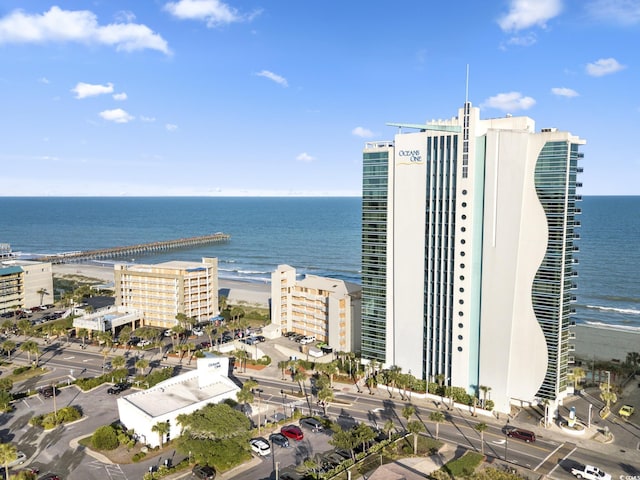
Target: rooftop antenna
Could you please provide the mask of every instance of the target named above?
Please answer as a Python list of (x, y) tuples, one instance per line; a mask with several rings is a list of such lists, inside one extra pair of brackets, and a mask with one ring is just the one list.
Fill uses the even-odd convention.
[(469, 83), (469, 64), (467, 64), (466, 67), (466, 75), (465, 94), (465, 104), (468, 103), (468, 99)]

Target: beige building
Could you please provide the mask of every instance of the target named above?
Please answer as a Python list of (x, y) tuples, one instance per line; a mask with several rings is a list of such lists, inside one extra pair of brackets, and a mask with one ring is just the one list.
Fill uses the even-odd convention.
[(276, 271), (272, 272), (271, 287), (272, 306), (271, 311), (272, 322), (280, 326), (282, 332), (292, 332), (315, 337), (317, 341), (326, 343), (335, 350), (348, 352), (359, 350), (360, 338), (360, 303), (361, 287), (341, 280), (307, 274), (302, 280), (297, 280), (295, 268), (287, 265), (279, 265)]
[(205, 322), (219, 314), (218, 299), (218, 265), (217, 258), (203, 258), (202, 263), (181, 261), (173, 261), (152, 265), (116, 264), (114, 273), (116, 305), (128, 307), (142, 313), (144, 325), (170, 328), (177, 324), (176, 315), (181, 313), (200, 322)]
[(30, 308), (46, 304), (53, 303), (53, 276), (51, 263), (20, 260), (6, 260), (0, 263), (0, 313), (12, 311), (16, 308)]

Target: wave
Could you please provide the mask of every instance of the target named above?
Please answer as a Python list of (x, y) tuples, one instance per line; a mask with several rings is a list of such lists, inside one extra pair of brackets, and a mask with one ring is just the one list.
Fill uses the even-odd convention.
[(632, 315), (640, 315), (640, 310), (630, 309), (626, 309), (611, 307), (600, 306), (594, 305), (586, 305), (586, 308), (591, 309), (596, 309), (594, 310), (613, 312)]
[(218, 268), (219, 273), (220, 272), (224, 272), (235, 273), (245, 275), (271, 275), (271, 271), (250, 270), (234, 269), (230, 269)]

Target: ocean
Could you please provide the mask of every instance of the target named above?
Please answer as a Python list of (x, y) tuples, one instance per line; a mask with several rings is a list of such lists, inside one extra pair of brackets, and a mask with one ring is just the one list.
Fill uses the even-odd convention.
[[(300, 275), (310, 274), (332, 277), (360, 284), (360, 244), (361, 198), (309, 197), (282, 198), (262, 197), (164, 197), (160, 198), (102, 197), (98, 198), (58, 197), (0, 197), (0, 243), (8, 243), (25, 258), (41, 255), (122, 246), (223, 232), (232, 235), (229, 242), (132, 258), (121, 258), (118, 262), (155, 263), (170, 260), (200, 261), (205, 256), (217, 257), (219, 261), (219, 277), (227, 279), (264, 283), (269, 281), (271, 272), (281, 263), (295, 267)], [(582, 210), (578, 258), (576, 322), (640, 330), (640, 197), (587, 197), (579, 204)]]

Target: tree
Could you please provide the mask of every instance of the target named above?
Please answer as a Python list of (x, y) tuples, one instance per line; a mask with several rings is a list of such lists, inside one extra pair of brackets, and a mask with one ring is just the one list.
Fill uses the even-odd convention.
[(251, 438), (250, 421), (245, 415), (224, 403), (210, 404), (190, 414), (182, 414), (177, 416), (177, 421), (182, 427), (182, 431), (177, 441), (177, 449), (185, 455), (189, 453), (195, 463), (210, 465), (214, 467), (219, 471), (226, 471), (250, 458), (249, 438)]
[(187, 322), (188, 318), (186, 314), (181, 312), (180, 312), (176, 314), (175, 318), (177, 321), (179, 325), (186, 329), (187, 325)]
[(227, 296), (221, 295), (220, 295), (218, 299), (219, 308), (220, 312), (224, 311), (227, 307)]
[(244, 372), (246, 372), (246, 363), (248, 359), (249, 356), (246, 350), (239, 349), (235, 351), (234, 350), (234, 355), (237, 360), (239, 360), (240, 364), (240, 368), (244, 367)]
[(485, 409), (486, 409), (486, 401), (487, 393), (491, 391), (493, 389), (492, 388), (488, 386), (480, 385), (478, 388), (482, 391), (483, 395), (482, 408)]
[(21, 334), (26, 337), (32, 330), (32, 327), (30, 321), (25, 319), (21, 319), (23, 320), (18, 321), (17, 326), (18, 329)]
[(351, 432), (351, 430), (343, 430), (341, 426), (337, 423), (332, 425), (334, 433), (332, 437), (328, 442), (329, 444), (338, 448), (350, 451), (352, 459), (355, 461), (355, 454), (354, 449), (358, 444), (358, 440)]
[(7, 340), (2, 343), (2, 349), (7, 355), (9, 362), (11, 359), (11, 353), (16, 347), (16, 343), (10, 340)]
[(424, 425), (419, 421), (415, 420), (407, 423), (407, 431), (413, 435), (413, 454), (417, 456), (417, 441), (419, 433), (424, 430)]
[(77, 337), (81, 338), (82, 342), (82, 347), (84, 348), (85, 345), (85, 341), (88, 336), (89, 333), (87, 329), (83, 328), (79, 328), (77, 331)]
[(307, 377), (305, 373), (299, 370), (295, 370), (297, 371), (294, 373), (293, 380), (297, 382), (298, 382), (300, 390), (300, 394), (304, 394), (305, 393), (303, 389), (304, 383), (306, 381)]
[(387, 435), (389, 440), (391, 440), (391, 433), (395, 426), (394, 425), (393, 420), (389, 419), (387, 419), (384, 424), (382, 428), (383, 430)]
[(284, 380), (285, 378), (285, 371), (290, 365), (290, 361), (288, 360), (283, 360), (278, 362), (277, 366), (281, 371), (282, 378), (280, 379)]
[(185, 327), (179, 324), (178, 325), (174, 325), (170, 330), (172, 334), (171, 337), (173, 350), (176, 350), (175, 341), (179, 339), (185, 332)]
[(246, 415), (247, 409), (247, 404), (252, 403), (255, 397), (251, 389), (247, 389), (243, 387), (236, 393), (236, 397), (239, 403), (245, 404), (243, 410)]
[(135, 367), (140, 370), (140, 375), (144, 375), (144, 371), (149, 365), (149, 361), (143, 358), (139, 358), (135, 363)]
[(330, 402), (334, 401), (334, 393), (332, 389), (328, 387), (324, 387), (317, 392), (318, 399), (321, 403), (323, 410), (324, 416), (327, 417), (327, 410), (329, 406)]
[(31, 363), (31, 355), (35, 353), (36, 357), (35, 366), (39, 365), (38, 364), (38, 357), (40, 352), (38, 344), (34, 341), (24, 341), (20, 346), (20, 350), (27, 353), (29, 363)]
[(368, 445), (376, 436), (376, 434), (372, 428), (364, 423), (359, 423), (351, 432), (354, 436), (357, 443), (362, 445), (362, 450), (365, 451)]
[(45, 295), (49, 295), (49, 292), (44, 288), (41, 288), (35, 292), (40, 296), (40, 305), (43, 305), (43, 299)]
[(8, 479), (10, 478), (9, 473), (9, 469), (8, 465), (17, 459), (17, 449), (14, 445), (6, 443), (0, 443), (0, 461), (4, 465), (5, 471), (5, 478)]
[(127, 345), (131, 338), (132, 332), (132, 327), (128, 325), (127, 325), (121, 329), (118, 335), (119, 343), (122, 345)]
[(213, 336), (216, 330), (216, 328), (211, 324), (209, 324), (205, 326), (203, 330), (204, 332), (207, 336), (209, 340), (210, 345), (213, 346)]
[(169, 433), (170, 429), (170, 425), (168, 421), (160, 421), (152, 426), (151, 431), (157, 433), (158, 435), (160, 447), (162, 448), (164, 441), (165, 435)]
[(114, 368), (114, 369), (118, 369), (123, 368), (126, 364), (126, 359), (123, 355), (119, 355), (112, 358), (112, 364)]
[(411, 405), (406, 405), (402, 410), (402, 415), (405, 419), (408, 422), (411, 417), (415, 414), (415, 407)]
[(488, 427), (486, 423), (481, 422), (475, 425), (475, 430), (479, 432), (481, 436), (481, 453), (484, 454), (484, 432)]
[(573, 381), (574, 385), (574, 390), (577, 390), (578, 388), (579, 383), (586, 377), (586, 373), (585, 370), (579, 367), (574, 367), (572, 372), (569, 376), (572, 381)]
[(429, 419), (436, 424), (436, 440), (439, 439), (439, 424), (445, 421), (445, 417), (443, 413), (439, 411), (430, 412)]

